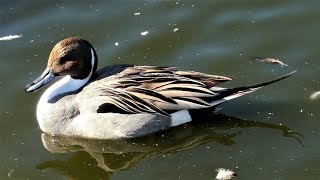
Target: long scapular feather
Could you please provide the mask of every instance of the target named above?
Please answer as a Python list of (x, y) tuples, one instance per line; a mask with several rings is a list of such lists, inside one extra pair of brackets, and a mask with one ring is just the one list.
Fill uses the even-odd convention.
[(208, 89), (201, 87), (195, 86), (191, 86), (189, 87), (170, 87), (162, 90), (161, 93), (162, 94), (166, 96), (175, 97), (183, 97), (181, 96), (190, 97), (211, 97), (217, 94)]
[(157, 92), (143, 88), (133, 87), (129, 89), (131, 94), (133, 94), (146, 99), (151, 99), (157, 101), (161, 101), (169, 103), (177, 104), (178, 103), (171, 98), (163, 95)]
[(174, 87), (189, 86), (187, 87), (196, 86), (205, 87), (205, 84), (202, 83), (197, 81), (191, 80), (174, 80), (176, 81), (169, 82), (165, 84), (164, 84), (161, 86), (156, 87), (154, 90), (158, 90), (157, 91), (166, 89), (167, 88)]
[(205, 106), (210, 107), (210, 104), (207, 102), (199, 98), (193, 97), (177, 97), (173, 99), (178, 100), (179, 100), (191, 103), (196, 104), (200, 106)]

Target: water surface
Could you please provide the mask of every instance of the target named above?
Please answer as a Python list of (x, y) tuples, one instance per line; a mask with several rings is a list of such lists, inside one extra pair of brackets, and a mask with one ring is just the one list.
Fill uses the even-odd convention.
[[(0, 179), (148, 179), (214, 179), (216, 174), (215, 169), (223, 167), (235, 170), (239, 175), (238, 179), (317, 179), (320, 175), (318, 164), (320, 164), (319, 153), (320, 149), (319, 140), (320, 125), (319, 116), (319, 101), (311, 102), (308, 98), (312, 92), (320, 90), (319, 80), (320, 56), (318, 52), (320, 25), (319, 2), (303, 1), (224, 1), (220, 0), (186, 1), (151, 0), (139, 1), (124, 0), (103, 2), (97, 1), (74, 2), (58, 1), (5, 1), (0, 2), (0, 37), (11, 35), (22, 35), (23, 37), (9, 41), (0, 41), (0, 175)], [(99, 59), (99, 67), (117, 63), (125, 63), (146, 65), (176, 66), (180, 68), (208, 73), (234, 76), (235, 80), (227, 84), (228, 87), (259, 82), (274, 78), (297, 69), (297, 73), (292, 77), (251, 94), (221, 105), (218, 112), (224, 115), (210, 114), (199, 118), (201, 122), (178, 127), (168, 131), (139, 139), (124, 141), (90, 141), (52, 136), (41, 134), (35, 115), (36, 104), (44, 89), (32, 94), (25, 94), (23, 90), (24, 86), (38, 76), (45, 67), (50, 50), (58, 41), (71, 36), (78, 36), (86, 39), (93, 44), (97, 51)], [(288, 67), (258, 62), (251, 59), (258, 56), (273, 57), (282, 60)], [(139, 33), (149, 31), (144, 37)]]

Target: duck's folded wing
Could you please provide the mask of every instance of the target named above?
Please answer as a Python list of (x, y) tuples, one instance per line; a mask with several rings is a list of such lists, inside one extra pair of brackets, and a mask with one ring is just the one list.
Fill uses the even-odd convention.
[(231, 78), (223, 76), (209, 75), (192, 71), (179, 71), (173, 67), (140, 66), (133, 66), (125, 69), (121, 72), (107, 78), (99, 80), (102, 83), (95, 82), (96, 92), (105, 99), (106, 103), (99, 106), (97, 111), (101, 113), (106, 112), (110, 109), (110, 104), (127, 113), (158, 113), (164, 115), (168, 115), (167, 111), (173, 111), (185, 109), (198, 109), (211, 107), (210, 100), (218, 94), (209, 89), (219, 83), (231, 80)]
[(209, 102), (206, 101), (217, 95), (209, 90), (198, 86), (190, 87), (178, 87), (170, 85), (166, 85), (159, 91), (147, 89), (139, 87), (130, 87), (125, 90), (121, 89), (108, 88), (104, 88), (103, 93), (101, 98), (103, 98), (105, 103), (100, 105), (97, 110), (98, 113), (102, 113), (110, 111), (110, 103), (125, 112), (130, 113), (156, 113), (164, 115), (168, 115), (169, 114), (165, 111), (172, 110), (193, 109), (208, 108), (211, 106)]

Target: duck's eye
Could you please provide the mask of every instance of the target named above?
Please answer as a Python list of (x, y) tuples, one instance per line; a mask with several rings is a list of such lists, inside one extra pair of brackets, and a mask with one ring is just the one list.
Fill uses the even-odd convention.
[(61, 57), (60, 60), (60, 64), (64, 64), (67, 60), (67, 57), (63, 56), (65, 57)]

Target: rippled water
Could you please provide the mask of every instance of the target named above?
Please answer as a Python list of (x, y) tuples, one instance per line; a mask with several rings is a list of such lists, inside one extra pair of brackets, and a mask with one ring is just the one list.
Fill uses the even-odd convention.
[[(0, 7), (0, 37), (11, 35), (21, 35), (23, 37), (9, 41), (0, 41), (0, 171), (0, 179), (65, 179), (132, 179), (214, 179), (217, 168), (229, 168), (237, 172), (239, 179), (316, 179), (320, 176), (319, 139), (320, 126), (319, 101), (311, 101), (307, 98), (312, 92), (320, 90), (319, 71), (318, 35), (320, 28), (319, 2), (303, 1), (219, 1), (215, 0), (191, 1), (148, 0), (142, 1), (111, 1), (107, 2), (89, 1), (72, 3), (64, 1), (14, 1), (3, 0)], [(198, 118), (203, 122), (178, 127), (165, 132), (134, 140), (104, 141), (91, 141), (42, 135), (35, 118), (35, 107), (43, 90), (30, 94), (25, 94), (23, 90), (24, 86), (39, 75), (45, 67), (49, 52), (55, 43), (69, 36), (78, 36), (89, 40), (96, 48), (99, 58), (99, 67), (117, 63), (168, 65), (207, 73), (235, 76), (236, 80), (225, 85), (230, 86), (253, 83), (273, 78), (297, 69), (297, 73), (292, 77), (251, 94), (221, 105), (219, 111), (222, 115), (212, 114)], [(272, 57), (283, 60), (289, 67), (263, 63), (251, 59), (258, 56)], [(144, 37), (139, 33), (149, 31)]]

